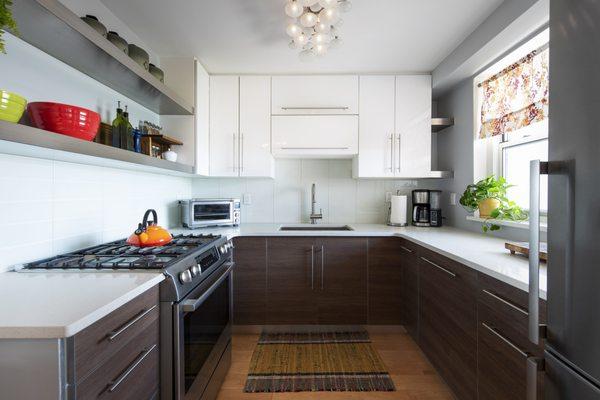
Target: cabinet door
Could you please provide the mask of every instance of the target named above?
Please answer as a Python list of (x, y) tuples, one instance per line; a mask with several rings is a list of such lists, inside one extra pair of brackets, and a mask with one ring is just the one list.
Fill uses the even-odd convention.
[(315, 283), (319, 290), (318, 307), (319, 324), (344, 325), (367, 324), (367, 268), (368, 238), (347, 238), (324, 238), (318, 241), (318, 279)]
[(235, 267), (233, 275), (233, 322), (237, 325), (264, 325), (266, 322), (266, 270), (267, 266), (266, 253), (266, 238), (255, 237), (234, 238), (234, 245), (235, 245), (233, 257), (235, 263)]
[(272, 150), (275, 157), (325, 157), (329, 156), (350, 157), (358, 153), (358, 116), (326, 115), (321, 116), (272, 116)]
[(338, 76), (330, 75), (303, 75), (299, 76), (276, 76), (272, 77), (273, 88), (272, 115), (278, 115), (339, 114), (358, 114), (358, 77), (347, 75)]
[(240, 176), (249, 177), (274, 177), (274, 163), (270, 148), (271, 134), (270, 112), (271, 96), (271, 78), (267, 76), (241, 76), (240, 81), (240, 117), (239, 168)]
[(239, 112), (239, 78), (235, 76), (210, 76), (210, 134), (210, 176), (238, 176), (238, 138), (239, 124), (238, 120)]
[(419, 263), (417, 255), (417, 247), (403, 239), (399, 244), (401, 255), (401, 260), (403, 273), (402, 282), (402, 292), (403, 298), (402, 317), (405, 328), (412, 338), (417, 342), (419, 341)]
[(267, 238), (267, 324), (314, 324), (318, 322), (317, 307), (317, 268), (316, 261), (317, 255), (313, 252), (314, 242), (312, 238), (279, 237), (279, 238)]
[(476, 293), (477, 275), (475, 271), (430, 252), (421, 249), (419, 271), (419, 345), (459, 399), (464, 400), (473, 400), (477, 398), (477, 338)]
[(368, 323), (371, 325), (399, 325), (403, 323), (402, 312), (403, 303), (402, 294), (403, 288), (402, 275), (403, 277), (402, 264), (403, 254), (400, 248), (401, 239), (397, 238), (369, 238), (368, 255), (368, 285), (369, 289), (368, 314)]
[(432, 98), (431, 75), (418, 75), (416, 76), (396, 76), (396, 132), (395, 145), (397, 149), (395, 162), (397, 175), (405, 176), (425, 173), (431, 171), (431, 120)]
[(397, 150), (394, 145), (395, 113), (395, 76), (360, 76), (360, 85), (359, 153), (356, 161), (355, 176), (361, 178), (393, 177), (396, 170), (394, 162), (394, 154)]

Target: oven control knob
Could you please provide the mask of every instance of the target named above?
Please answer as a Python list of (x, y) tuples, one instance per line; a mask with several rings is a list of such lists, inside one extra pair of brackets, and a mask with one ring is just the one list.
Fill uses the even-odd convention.
[(182, 284), (189, 283), (192, 281), (192, 273), (189, 271), (191, 270), (186, 270), (179, 273), (179, 279)]
[(199, 265), (197, 264), (193, 266), (190, 269), (192, 277), (194, 277), (198, 275), (201, 271), (201, 269)]

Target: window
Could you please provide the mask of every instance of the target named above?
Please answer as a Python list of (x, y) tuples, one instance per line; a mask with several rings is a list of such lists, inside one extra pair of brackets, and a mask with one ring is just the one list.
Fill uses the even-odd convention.
[[(536, 159), (547, 161), (548, 155), (548, 49), (549, 32), (546, 30), (479, 75), (475, 80), (476, 110), (475, 176), (477, 180), (489, 175), (504, 176), (513, 187), (509, 189), (508, 197), (524, 209), (529, 209), (529, 162)], [(548, 185), (546, 176), (541, 177), (541, 208), (544, 214), (547, 210), (547, 195)]]

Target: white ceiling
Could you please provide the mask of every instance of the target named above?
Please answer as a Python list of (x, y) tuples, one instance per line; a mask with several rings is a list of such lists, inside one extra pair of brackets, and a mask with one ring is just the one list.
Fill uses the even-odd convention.
[(283, 73), (430, 72), (464, 40), (504, 0), (353, 0), (353, 9), (343, 16), (344, 23), (341, 28), (344, 44), (322, 58), (307, 62), (300, 61), (296, 52), (288, 48), (289, 39), (285, 33), (286, 17), (283, 10), (286, 0), (101, 0), (104, 4), (135, 32), (160, 56), (196, 56), (211, 73), (249, 73), (278, 74)]

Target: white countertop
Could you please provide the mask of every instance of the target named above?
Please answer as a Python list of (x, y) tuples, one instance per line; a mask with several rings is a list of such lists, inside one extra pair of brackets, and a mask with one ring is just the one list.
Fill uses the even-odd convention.
[(8, 272), (0, 273), (0, 339), (38, 339), (65, 338), (77, 333), (164, 280), (163, 273), (149, 272), (132, 273), (126, 272), (41, 272)]
[[(194, 230), (184, 229), (174, 229), (171, 233), (209, 233), (225, 235), (231, 238), (242, 236), (395, 236), (402, 237), (422, 246), (520, 289), (528, 292), (529, 269), (528, 264), (528, 259), (519, 255), (512, 255), (504, 246), (506, 240), (497, 238), (480, 233), (476, 233), (449, 227), (436, 228), (404, 227), (392, 227), (382, 224), (348, 224), (354, 231), (279, 231), (281, 224), (243, 224), (238, 227), (203, 228)], [(546, 299), (547, 276), (545, 263), (540, 266), (540, 298)], [(284, 224), (287, 226), (296, 224)], [(339, 226), (345, 224), (335, 224)]]

